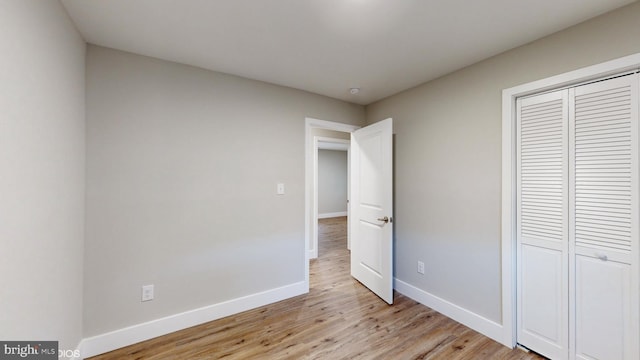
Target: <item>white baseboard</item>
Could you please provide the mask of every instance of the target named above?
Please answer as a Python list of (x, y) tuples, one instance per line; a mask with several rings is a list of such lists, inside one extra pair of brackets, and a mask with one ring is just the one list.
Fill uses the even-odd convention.
[(347, 210), (343, 212), (338, 212), (328, 213), (318, 214), (318, 219), (332, 218), (337, 217), (341, 217), (348, 216)]
[[(70, 350), (66, 349), (61, 349), (59, 348), (59, 359), (70, 360), (81, 360), (84, 358), (81, 356), (82, 352), (81, 351), (84, 340), (81, 340), (75, 348), (75, 349)], [(62, 353), (61, 355), (60, 353), (61, 351)]]
[(180, 330), (235, 314), (303, 294), (308, 292), (307, 284), (303, 281), (297, 283), (231, 300), (169, 316), (88, 338), (83, 339), (79, 345), (83, 358), (90, 357)]
[(503, 342), (504, 334), (503, 326), (493, 321), (441, 298), (398, 279), (394, 277), (394, 288), (400, 293), (432, 309), (437, 311), (446, 316), (508, 347), (512, 347)]

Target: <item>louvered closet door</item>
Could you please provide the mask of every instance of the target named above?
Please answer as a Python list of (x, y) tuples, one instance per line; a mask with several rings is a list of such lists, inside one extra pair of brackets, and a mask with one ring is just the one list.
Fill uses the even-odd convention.
[(517, 138), (518, 146), (518, 167), (517, 226), (518, 302), (517, 306), (518, 342), (541, 354), (554, 359), (566, 359), (568, 355), (568, 169), (568, 90), (556, 92), (518, 100)]
[(638, 80), (637, 74), (573, 88), (574, 96), (570, 96), (570, 158), (574, 159), (571, 166), (570, 181), (571, 186), (570, 231), (571, 247), (570, 251), (571, 287), (576, 292), (571, 294), (570, 301), (575, 307), (575, 316), (571, 323), (572, 353), (578, 359), (640, 359), (638, 351), (639, 336), (638, 327), (638, 215)]

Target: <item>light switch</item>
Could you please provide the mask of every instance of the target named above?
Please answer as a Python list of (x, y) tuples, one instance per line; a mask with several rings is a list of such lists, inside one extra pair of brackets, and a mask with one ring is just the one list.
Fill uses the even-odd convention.
[(285, 187), (283, 183), (278, 183), (277, 186), (277, 194), (280, 195), (284, 195), (285, 193)]
[(153, 300), (154, 298), (154, 286), (153, 284), (151, 285), (146, 285), (142, 286), (142, 297), (141, 301), (143, 302)]

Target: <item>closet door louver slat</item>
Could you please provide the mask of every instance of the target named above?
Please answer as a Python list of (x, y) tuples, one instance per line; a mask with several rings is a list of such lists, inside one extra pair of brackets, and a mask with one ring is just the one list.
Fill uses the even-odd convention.
[[(631, 89), (629, 85), (622, 86), (576, 96), (575, 101), (575, 223), (576, 229), (575, 242), (577, 246), (597, 249), (630, 252), (632, 239), (631, 228), (627, 226), (616, 226), (616, 224), (629, 224), (631, 209), (631, 155), (632, 110)], [(608, 226), (599, 226), (594, 220), (607, 221)]]
[[(521, 159), (520, 166), (521, 188), (521, 223), (524, 236), (562, 241), (564, 229), (562, 225), (563, 201), (564, 196), (561, 185), (564, 181), (563, 154), (564, 139), (563, 130), (563, 109), (564, 103), (562, 98), (546, 102), (522, 106), (520, 125), (520, 143)], [(552, 224), (533, 221), (541, 213), (556, 216), (550, 216), (560, 226), (549, 226)]]

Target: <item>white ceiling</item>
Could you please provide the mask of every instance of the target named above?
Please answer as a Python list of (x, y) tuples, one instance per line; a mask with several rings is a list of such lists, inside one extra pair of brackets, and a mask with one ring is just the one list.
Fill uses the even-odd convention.
[[(300, 89), (360, 104), (367, 104), (407, 89), (634, 1), (630, 0), (104, 0), (100, 1), (61, 0), (87, 42), (99, 45)], [(358, 95), (349, 94), (351, 86), (363, 89)]]

